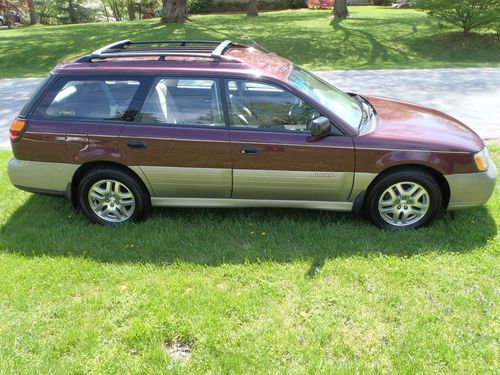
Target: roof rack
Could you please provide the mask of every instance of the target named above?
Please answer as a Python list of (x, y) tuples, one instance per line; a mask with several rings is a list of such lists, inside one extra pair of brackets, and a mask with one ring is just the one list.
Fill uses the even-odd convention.
[[(110, 58), (137, 57), (157, 56), (161, 61), (170, 56), (181, 57), (194, 57), (237, 62), (240, 61), (223, 55), (230, 46), (243, 46), (232, 42), (229, 40), (221, 41), (195, 40), (175, 40), (153, 41), (144, 41), (134, 42), (130, 40), (122, 40), (110, 44), (100, 48), (87, 55), (83, 56), (76, 60), (77, 63), (90, 62), (95, 59), (100, 60)], [(145, 46), (150, 45), (149, 47), (144, 47), (134, 48), (134, 46)]]

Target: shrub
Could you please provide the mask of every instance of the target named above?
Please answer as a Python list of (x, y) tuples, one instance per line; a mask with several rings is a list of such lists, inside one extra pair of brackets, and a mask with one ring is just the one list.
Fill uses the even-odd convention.
[[(236, 12), (245, 11), (247, 7), (248, 1), (245, 0), (228, 2), (223, 0), (189, 0), (187, 9), (189, 14), (219, 12)], [(257, 0), (257, 10), (272, 10), (304, 8), (307, 7), (307, 0)]]
[(334, 5), (334, 0), (309, 0), (308, 2), (308, 6), (312, 8), (321, 9), (332, 8)]
[(463, 29), (464, 34), (468, 34), (471, 30), (481, 28), (490, 27), (494, 27), (500, 23), (500, 0), (417, 0), (416, 6), (428, 12), (428, 14), (441, 20), (458, 26)]
[(394, 2), (391, 0), (371, 0), (372, 5), (379, 6), (387, 6), (392, 4)]

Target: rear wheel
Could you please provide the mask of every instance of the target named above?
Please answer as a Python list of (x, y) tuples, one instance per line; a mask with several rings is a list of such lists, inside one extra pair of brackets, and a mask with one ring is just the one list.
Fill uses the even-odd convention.
[(393, 229), (397, 230), (417, 228), (429, 224), (436, 216), (442, 204), (442, 194), (439, 186), (435, 179), (429, 174), (422, 171), (410, 169), (404, 169), (390, 173), (376, 181), (368, 194), (366, 205), (367, 213), (374, 224), (383, 229)]
[(78, 189), (78, 200), (83, 212), (92, 222), (105, 225), (116, 225), (128, 222), (136, 222), (141, 220), (149, 213), (150, 207), (150, 199), (148, 194), (138, 181), (132, 176), (127, 173), (117, 169), (107, 168), (97, 168), (87, 173), (80, 182)]

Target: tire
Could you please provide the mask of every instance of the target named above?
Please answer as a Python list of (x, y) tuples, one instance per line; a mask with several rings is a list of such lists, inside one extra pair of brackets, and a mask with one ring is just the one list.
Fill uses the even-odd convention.
[(97, 168), (88, 172), (81, 180), (78, 186), (77, 194), (79, 205), (88, 219), (97, 224), (106, 225), (117, 225), (132, 222), (138, 222), (143, 219), (149, 214), (151, 207), (151, 202), (150, 197), (147, 191), (135, 177), (130, 174), (120, 170), (111, 168)]
[(404, 230), (415, 229), (430, 224), (435, 218), (442, 206), (442, 193), (439, 185), (433, 176), (423, 171), (416, 169), (400, 169), (379, 178), (369, 190), (365, 204), (365, 212), (374, 224), (380, 228), (392, 230)]

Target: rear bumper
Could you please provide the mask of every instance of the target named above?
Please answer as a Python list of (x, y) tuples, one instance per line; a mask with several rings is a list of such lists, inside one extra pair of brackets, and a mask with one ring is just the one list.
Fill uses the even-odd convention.
[(38, 193), (54, 195), (65, 196), (67, 191), (67, 187), (71, 184), (72, 179), (79, 165), (75, 164), (57, 163), (29, 161), (19, 160), (13, 157), (8, 164), (8, 173), (11, 183), (16, 187), (22, 190)]
[(497, 176), (497, 170), (495, 165), (491, 159), (490, 161), (490, 167), (484, 172), (479, 173), (459, 174), (447, 175), (446, 178), (450, 187), (450, 201), (448, 206), (448, 210), (456, 210), (479, 206), (487, 202), (491, 196), (495, 187)]

